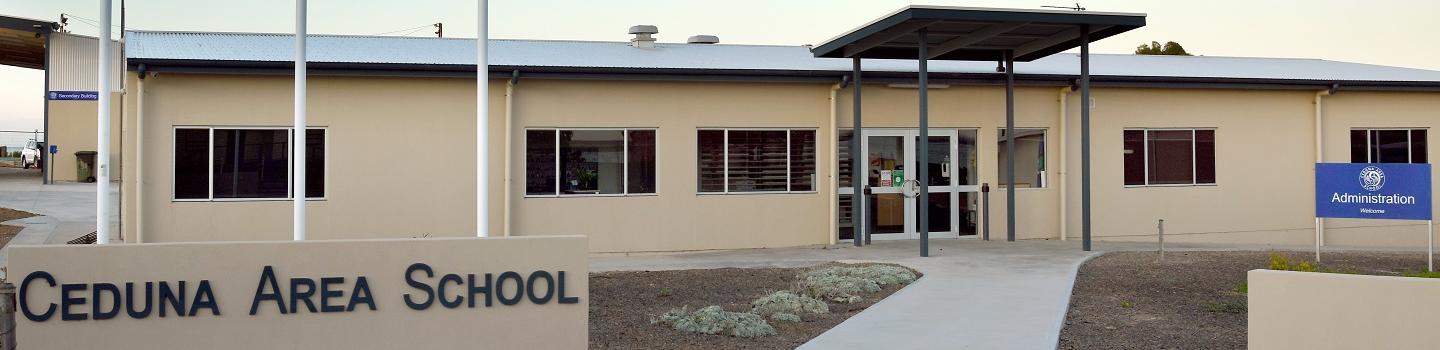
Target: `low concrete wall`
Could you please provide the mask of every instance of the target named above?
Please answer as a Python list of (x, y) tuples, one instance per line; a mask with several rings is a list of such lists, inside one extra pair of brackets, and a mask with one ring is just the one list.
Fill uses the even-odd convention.
[(331, 241), (28, 246), (11, 247), (8, 269), (18, 291), (17, 346), (26, 349), (397, 349), (416, 348), (583, 349), (588, 340), (587, 238), (578, 236), (500, 238), (451, 238)]
[(1248, 273), (1248, 343), (1251, 349), (1436, 349), (1440, 344), (1433, 336), (1440, 324), (1440, 279), (1354, 275), (1264, 270), (1253, 270)]

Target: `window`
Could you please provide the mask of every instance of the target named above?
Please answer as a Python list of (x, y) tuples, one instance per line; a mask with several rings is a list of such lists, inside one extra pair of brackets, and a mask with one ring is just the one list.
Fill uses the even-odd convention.
[(1216, 183), (1215, 159), (1215, 129), (1126, 129), (1124, 133), (1124, 182), (1128, 186), (1173, 185), (1210, 185)]
[[(1046, 129), (1036, 128), (1016, 128), (1015, 143), (1015, 167), (1016, 175), (1015, 179), (1017, 188), (1046, 188), (1046, 166), (1045, 162), (1046, 148)], [(1005, 129), (1000, 129), (997, 143), (999, 186), (1004, 187), (1009, 187), (1006, 160), (1007, 144)]]
[[(186, 127), (174, 129), (174, 200), (288, 199), (292, 196), (290, 153), (293, 136), (289, 128), (204, 128)], [(325, 129), (309, 129), (306, 133), (306, 198), (325, 198)]]
[(801, 192), (816, 191), (816, 131), (796, 129), (756, 130), (739, 129), (733, 130), (698, 130), (697, 139), (698, 192), (705, 193)]
[(1427, 155), (1427, 129), (1354, 129), (1350, 131), (1351, 163), (1428, 163)]
[(595, 195), (654, 194), (656, 189), (655, 129), (527, 129), (526, 134), (526, 196)]

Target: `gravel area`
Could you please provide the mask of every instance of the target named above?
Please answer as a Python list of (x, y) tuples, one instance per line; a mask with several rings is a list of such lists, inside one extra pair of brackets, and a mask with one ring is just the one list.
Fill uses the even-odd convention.
[[(1239, 288), (1249, 270), (1269, 268), (1270, 252), (1169, 252), (1164, 263), (1158, 262), (1158, 254), (1153, 252), (1117, 252), (1103, 255), (1084, 264), (1079, 270), (1059, 347), (1067, 349), (1246, 349), (1247, 316), (1245, 309), (1245, 296)], [(1425, 253), (1326, 252), (1320, 268), (1338, 272), (1380, 275), (1395, 275), (1423, 270), (1425, 266)], [(1282, 252), (1294, 263), (1313, 260), (1313, 252)]]
[(779, 333), (775, 336), (748, 338), (680, 332), (662, 324), (652, 324), (650, 319), (672, 309), (688, 305), (692, 310), (711, 305), (719, 305), (728, 311), (748, 311), (751, 307), (750, 302), (775, 291), (790, 289), (794, 284), (798, 274), (811, 268), (726, 268), (698, 270), (591, 273), (589, 282), (590, 294), (590, 349), (792, 349), (808, 341), (903, 287), (891, 285), (877, 293), (864, 295), (864, 301), (852, 304), (829, 303), (831, 314), (803, 314), (803, 323), (768, 321)]
[[(24, 228), (22, 227), (7, 225), (0, 225), (0, 247), (7, 245), (9, 241), (15, 237)], [(5, 208), (0, 208), (0, 222), (35, 216), (35, 214), (17, 210)]]

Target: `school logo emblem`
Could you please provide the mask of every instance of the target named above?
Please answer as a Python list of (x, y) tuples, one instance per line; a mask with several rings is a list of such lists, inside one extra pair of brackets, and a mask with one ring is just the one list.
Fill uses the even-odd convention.
[(1360, 171), (1359, 178), (1363, 189), (1371, 192), (1380, 190), (1384, 186), (1385, 178), (1385, 174), (1380, 168), (1372, 166), (1367, 166)]

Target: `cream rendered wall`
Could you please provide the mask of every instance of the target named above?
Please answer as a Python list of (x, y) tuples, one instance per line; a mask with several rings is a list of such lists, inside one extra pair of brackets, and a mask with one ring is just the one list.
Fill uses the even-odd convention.
[[(529, 80), (523, 79), (515, 86), (512, 170), (513, 215), (511, 232), (516, 235), (583, 234), (590, 236), (591, 252), (634, 252), (777, 247), (828, 243), (830, 236), (828, 204), (834, 190), (829, 179), (834, 167), (824, 165), (834, 148), (828, 145), (829, 85), (823, 84)], [(656, 195), (616, 197), (524, 197), (524, 128), (657, 128), (657, 191)], [(697, 195), (697, 129), (711, 127), (744, 128), (807, 128), (817, 130), (819, 166), (815, 193)]]
[[(998, 157), (999, 130), (1005, 126), (1006, 113), (1004, 88), (999, 86), (953, 86), (948, 88), (929, 90), (929, 124), (931, 128), (972, 128), (978, 130), (978, 182), (991, 184), (991, 213), (981, 215), (991, 220), (991, 239), (1006, 239), (1006, 191), (998, 186), (999, 170), (1004, 161)], [(916, 128), (918, 124), (918, 88), (891, 88), (884, 85), (866, 85), (862, 90), (862, 123), (864, 128)], [(1017, 189), (1016, 232), (1017, 239), (1038, 239), (1059, 237), (1059, 191), (1054, 185), (1059, 177), (1053, 170), (1046, 173), (1050, 187)], [(1016, 128), (1043, 128), (1047, 130), (1047, 168), (1057, 163), (1059, 149), (1054, 134), (1058, 127), (1058, 87), (1017, 87), (1016, 92)], [(839, 121), (840, 128), (853, 128), (853, 90), (845, 89), (837, 93)], [(826, 168), (835, 169), (833, 163)], [(1023, 168), (1017, 162), (1017, 169)]]
[[(1436, 145), (1440, 130), (1440, 93), (1428, 92), (1376, 92), (1346, 91), (1342, 90), (1333, 95), (1322, 98), (1325, 104), (1324, 135), (1325, 161), (1330, 162), (1349, 162), (1351, 158), (1349, 143), (1349, 131), (1354, 128), (1427, 128), (1427, 154), (1430, 165), (1440, 161), (1440, 147)], [(1333, 219), (1326, 219), (1326, 245), (1337, 245), (1423, 246), (1426, 242), (1426, 224), (1418, 221)], [(1432, 175), (1432, 189), (1440, 188), (1440, 178)]]
[[(1156, 219), (1165, 219), (1166, 241), (1187, 242), (1263, 244), (1304, 246), (1314, 243), (1314, 91), (1096, 88), (1092, 113), (1092, 233), (1097, 240), (1155, 241)], [(1126, 187), (1123, 181), (1123, 128), (1188, 128), (1216, 128), (1216, 186)], [(1349, 162), (1348, 131), (1352, 126), (1401, 127), (1437, 127), (1436, 109), (1440, 107), (1440, 93), (1344, 92), (1325, 99), (1325, 160), (1331, 162)], [(1347, 220), (1329, 220), (1326, 244), (1376, 246), (1424, 246), (1424, 223)], [(1069, 238), (1080, 237), (1080, 100), (1078, 92), (1070, 95), (1068, 110), (1070, 128), (1066, 146), (1069, 151)]]
[[(84, 180), (77, 178), (75, 151), (97, 151), (98, 138), (97, 101), (46, 101), (49, 107), (49, 132), (47, 139), (50, 145), (58, 146), (58, 153), (47, 160), (54, 166), (51, 170), (54, 181), (68, 182)], [(122, 142), (121, 131), (122, 125), (123, 93), (112, 93), (112, 112), (111, 163), (118, 169), (123, 169), (120, 159)], [(112, 171), (112, 179), (117, 181), (123, 177), (122, 171)]]
[[(398, 238), (428, 236), (474, 236), (475, 186), (474, 83), (471, 79), (347, 77), (313, 76), (309, 78), (309, 125), (327, 128), (326, 199), (309, 201), (309, 238), (316, 239)], [(144, 242), (290, 240), (292, 203), (287, 200), (219, 202), (172, 202), (173, 126), (293, 126), (293, 81), (285, 76), (206, 75), (163, 73), (145, 80), (144, 207)], [(492, 139), (499, 141), (503, 135), (503, 104), (491, 103)], [(503, 194), (495, 190), (491, 200), (492, 232), (500, 232)], [(503, 149), (494, 147), (492, 186), (502, 186)], [(126, 230), (136, 230), (136, 196), (126, 195)], [(503, 101), (504, 81), (492, 81), (491, 101)], [(135, 153), (134, 143), (127, 143), (126, 152)]]

